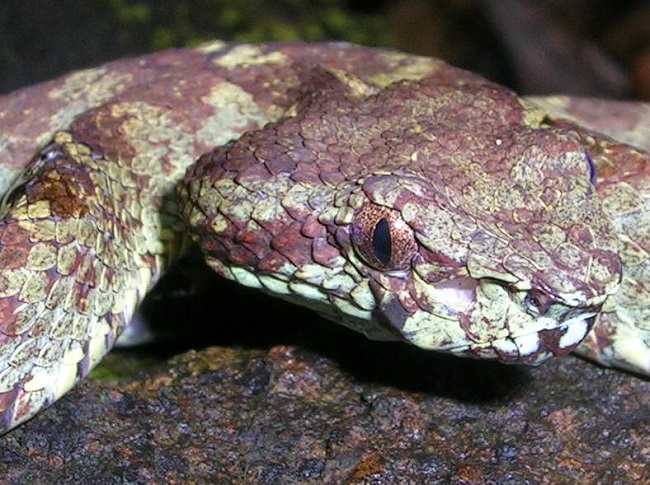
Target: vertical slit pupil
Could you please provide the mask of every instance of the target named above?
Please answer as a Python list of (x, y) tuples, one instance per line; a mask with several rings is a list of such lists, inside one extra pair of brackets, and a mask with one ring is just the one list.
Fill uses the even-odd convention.
[(387, 265), (391, 259), (391, 242), (390, 226), (388, 220), (385, 218), (381, 218), (375, 226), (372, 238), (372, 242), (374, 255), (383, 265)]
[(590, 175), (590, 181), (592, 185), (596, 185), (597, 177), (596, 169), (595, 164), (592, 158), (588, 152), (585, 152), (588, 164)]

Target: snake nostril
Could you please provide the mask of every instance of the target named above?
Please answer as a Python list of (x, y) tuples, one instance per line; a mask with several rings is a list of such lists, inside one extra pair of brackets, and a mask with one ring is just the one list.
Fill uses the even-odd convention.
[(21, 196), (25, 195), (27, 186), (27, 181), (23, 181), (8, 191), (4, 198), (3, 203), (4, 206), (14, 205)]
[(527, 310), (531, 311), (537, 315), (544, 315), (555, 301), (551, 296), (538, 290), (530, 290), (526, 296), (524, 302)]

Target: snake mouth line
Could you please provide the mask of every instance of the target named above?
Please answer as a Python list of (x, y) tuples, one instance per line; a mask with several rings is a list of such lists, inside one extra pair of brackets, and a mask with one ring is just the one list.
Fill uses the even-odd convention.
[(448, 348), (447, 352), (466, 354), (479, 357), (491, 357), (506, 363), (516, 363), (535, 364), (540, 363), (552, 356), (563, 356), (573, 351), (589, 333), (596, 319), (597, 312), (589, 312), (568, 318), (554, 327), (548, 328), (543, 328), (517, 335), (512, 334), (501, 338)]

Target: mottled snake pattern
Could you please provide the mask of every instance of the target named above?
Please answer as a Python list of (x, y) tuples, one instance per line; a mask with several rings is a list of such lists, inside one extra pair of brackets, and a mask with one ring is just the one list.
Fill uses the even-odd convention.
[(515, 363), (537, 364), (552, 356), (575, 351), (604, 365), (650, 375), (650, 167), (648, 157), (650, 108), (642, 104), (555, 97), (525, 99), (480, 77), (433, 59), (341, 43), (244, 45), (214, 42), (192, 49), (171, 50), (83, 70), (0, 97), (0, 186), (3, 195), (0, 228), (0, 431), (8, 431), (60, 397), (99, 362), (128, 324), (139, 302), (173, 260), (198, 243), (209, 266), (224, 277), (302, 305), (374, 339), (407, 341), (421, 348)]

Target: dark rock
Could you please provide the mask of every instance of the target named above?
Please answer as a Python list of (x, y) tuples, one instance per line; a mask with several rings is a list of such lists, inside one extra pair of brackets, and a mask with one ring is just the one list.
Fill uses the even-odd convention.
[(576, 358), (557, 359), (533, 370), (490, 363), (441, 357), (398, 344), (375, 344), (325, 323), (313, 324), (313, 338), (301, 345), (273, 345), (267, 348), (211, 347), (173, 357), (168, 363), (139, 373), (135, 378), (113, 384), (87, 380), (56, 405), (2, 438), (0, 472), (4, 483), (450, 483), (541, 483), (596, 482), (641, 483), (648, 480), (650, 421), (650, 383), (638, 377), (600, 368)]

